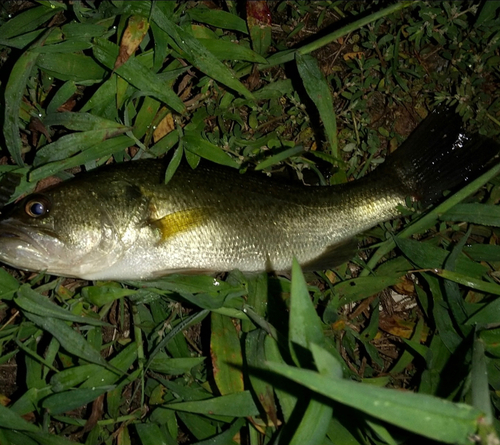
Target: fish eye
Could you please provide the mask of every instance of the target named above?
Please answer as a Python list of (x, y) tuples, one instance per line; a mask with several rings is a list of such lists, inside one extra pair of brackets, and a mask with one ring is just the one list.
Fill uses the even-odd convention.
[(36, 218), (42, 217), (48, 214), (50, 210), (50, 203), (46, 198), (41, 196), (37, 196), (30, 199), (26, 202), (25, 207), (25, 212), (30, 216)]

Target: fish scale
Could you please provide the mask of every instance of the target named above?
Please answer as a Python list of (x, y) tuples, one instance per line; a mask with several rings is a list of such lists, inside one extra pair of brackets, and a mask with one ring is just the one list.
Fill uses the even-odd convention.
[(357, 248), (354, 236), (381, 222), (397, 217), (407, 197), (429, 204), (442, 197), (442, 192), (469, 181), (497, 162), (498, 143), (479, 135), (465, 135), (458, 118), (446, 110), (435, 110), (383, 164), (361, 179), (336, 186), (315, 187), (283, 183), (257, 173), (241, 175), (235, 170), (202, 165), (194, 169), (182, 164), (168, 183), (164, 183), (166, 164), (165, 160), (142, 160), (111, 165), (79, 175), (75, 178), (25, 198), (8, 210), (0, 219), (0, 261), (18, 268), (92, 280), (146, 280), (172, 273), (211, 273), (239, 269), (244, 272), (290, 270), (294, 256), (307, 269), (314, 270), (332, 267), (351, 258)]

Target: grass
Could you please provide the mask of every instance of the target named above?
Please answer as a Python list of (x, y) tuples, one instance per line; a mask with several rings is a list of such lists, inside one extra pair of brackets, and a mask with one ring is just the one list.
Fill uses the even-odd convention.
[[(219, 277), (173, 276), (147, 283), (86, 282), (0, 268), (0, 444), (275, 444), (377, 444), (416, 443), (424, 438), (439, 443), (498, 443), (500, 406), (499, 215), (500, 184), (497, 167), (433, 208), (375, 227), (360, 238), (364, 247), (351, 263), (306, 277), (295, 263), (290, 279), (263, 274), (247, 278), (236, 270)], [(328, 185), (362, 177), (408, 136), (427, 111), (442, 103), (456, 109), (470, 128), (495, 138), (500, 132), (499, 66), (500, 22), (498, 2), (373, 2), (291, 1), (242, 3), (160, 2), (84, 1), (80, 2), (37, 1), (3, 2), (0, 13), (1, 86), (3, 111), (0, 174), (18, 172), (23, 178), (11, 201), (41, 185), (108, 163), (173, 154), (167, 176), (171, 176), (182, 158), (195, 168), (201, 158), (234, 168), (287, 173), (307, 183)]]

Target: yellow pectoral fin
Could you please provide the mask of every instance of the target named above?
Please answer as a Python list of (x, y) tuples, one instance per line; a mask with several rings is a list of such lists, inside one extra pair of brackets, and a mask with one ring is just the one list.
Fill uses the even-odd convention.
[(209, 218), (209, 213), (207, 209), (198, 208), (194, 208), (171, 213), (157, 220), (150, 222), (161, 231), (161, 241), (164, 241), (177, 234), (199, 226), (205, 222)]

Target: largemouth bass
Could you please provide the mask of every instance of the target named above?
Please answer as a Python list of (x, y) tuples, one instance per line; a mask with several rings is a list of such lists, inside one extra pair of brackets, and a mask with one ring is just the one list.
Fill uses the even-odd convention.
[(496, 162), (499, 145), (479, 135), (466, 136), (457, 120), (444, 111), (434, 111), (417, 129), (381, 166), (361, 179), (341, 185), (326, 187), (287, 185), (254, 175), (240, 175), (236, 171), (201, 166), (194, 170), (186, 166), (180, 168), (168, 183), (164, 184), (165, 164), (161, 159), (126, 162), (94, 170), (46, 190), (25, 197), (3, 216), (0, 222), (0, 261), (17, 268), (91, 280), (137, 280), (150, 279), (172, 273), (210, 273), (239, 269), (245, 272), (290, 270), (293, 256), (307, 269), (327, 268), (347, 260), (353, 255), (356, 246), (353, 237), (381, 222), (397, 217), (407, 197), (427, 204), (439, 199), (444, 191), (470, 180)]

